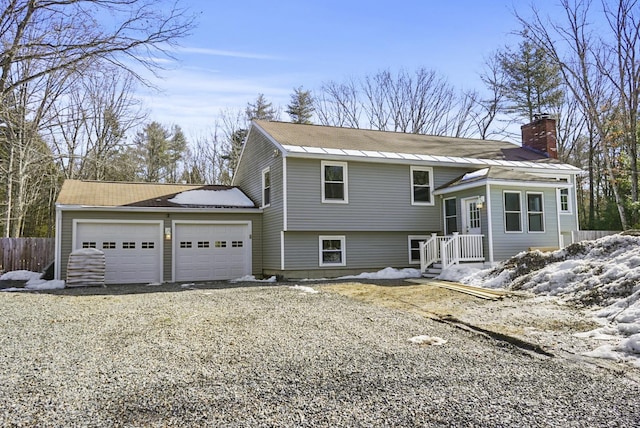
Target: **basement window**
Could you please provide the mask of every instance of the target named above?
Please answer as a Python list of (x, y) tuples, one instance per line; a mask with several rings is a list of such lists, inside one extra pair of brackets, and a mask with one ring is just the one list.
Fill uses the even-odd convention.
[(345, 236), (319, 236), (319, 266), (346, 266)]

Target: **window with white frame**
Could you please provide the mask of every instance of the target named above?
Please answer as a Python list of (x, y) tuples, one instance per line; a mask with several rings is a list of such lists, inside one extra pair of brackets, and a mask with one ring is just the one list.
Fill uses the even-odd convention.
[(456, 198), (450, 198), (444, 200), (444, 206), (445, 228), (445, 234), (449, 235), (453, 233), (458, 231), (457, 224), (457, 205)]
[(559, 201), (560, 213), (571, 213), (571, 208), (569, 194), (569, 189), (567, 188), (562, 188), (560, 189), (559, 190)]
[(343, 162), (338, 162), (322, 161), (321, 164), (322, 174), (321, 178), (322, 186), (322, 202), (333, 203), (348, 203), (348, 184), (347, 163)]
[(346, 266), (346, 259), (345, 236), (319, 236), (319, 266)]
[(409, 255), (409, 264), (420, 264), (420, 244), (429, 238), (426, 236), (417, 236), (413, 235), (408, 237)]
[(270, 168), (265, 168), (262, 172), (262, 207), (266, 207), (270, 206), (271, 181), (270, 178)]
[(433, 189), (433, 168), (412, 166), (410, 169), (411, 173), (411, 201), (412, 205), (433, 205), (433, 197), (432, 193)]
[(522, 219), (521, 196), (521, 192), (512, 192), (504, 191), (504, 204), (505, 226), (505, 232), (522, 232)]
[(544, 232), (543, 195), (542, 193), (527, 193), (527, 206), (528, 228), (528, 232)]

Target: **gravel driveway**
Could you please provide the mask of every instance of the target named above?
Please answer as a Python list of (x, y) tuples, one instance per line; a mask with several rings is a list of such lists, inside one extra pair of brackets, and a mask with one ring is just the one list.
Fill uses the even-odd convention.
[[(176, 285), (69, 289), (46, 293), (0, 293), (0, 426), (424, 426), (636, 426), (640, 418), (640, 384), (631, 376), (566, 360), (540, 356), (403, 311), (379, 307), (326, 291), (311, 295), (286, 285), (231, 287), (222, 283), (186, 288)], [(448, 341), (442, 346), (415, 345), (407, 340), (416, 335), (436, 336)]]

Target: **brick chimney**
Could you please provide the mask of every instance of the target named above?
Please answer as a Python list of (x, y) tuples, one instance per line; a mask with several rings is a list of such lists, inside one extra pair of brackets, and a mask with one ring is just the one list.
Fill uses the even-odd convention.
[(528, 124), (521, 126), (522, 140), (522, 146), (528, 149), (545, 155), (550, 158), (557, 159), (558, 155), (556, 141), (557, 136), (556, 131), (556, 121), (547, 114), (534, 115), (534, 121)]

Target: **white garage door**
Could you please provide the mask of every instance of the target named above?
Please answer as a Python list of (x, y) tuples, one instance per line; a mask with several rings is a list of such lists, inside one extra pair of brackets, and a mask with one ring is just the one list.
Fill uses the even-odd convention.
[(175, 228), (174, 244), (175, 264), (175, 281), (220, 280), (238, 278), (251, 273), (251, 251), (249, 226), (245, 224), (192, 224), (176, 223)]
[(74, 248), (96, 248), (105, 252), (106, 265), (105, 282), (109, 284), (128, 283), (148, 283), (161, 281), (161, 265), (162, 237), (159, 223), (108, 223), (78, 222), (76, 226), (76, 232)]

